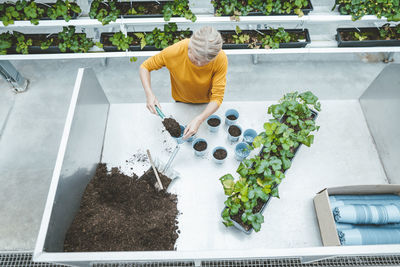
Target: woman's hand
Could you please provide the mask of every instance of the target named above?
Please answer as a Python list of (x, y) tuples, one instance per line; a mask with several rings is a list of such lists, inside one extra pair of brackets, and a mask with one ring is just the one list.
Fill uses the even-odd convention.
[(183, 138), (184, 140), (191, 137), (192, 136), (197, 133), (198, 130), (200, 126), (203, 121), (203, 119), (199, 116), (197, 116), (187, 125), (184, 131)]
[(149, 110), (152, 113), (157, 115), (157, 110), (156, 112), (155, 106), (158, 106), (161, 110), (161, 106), (158, 101), (158, 100), (154, 94), (152, 93), (147, 95), (146, 106)]

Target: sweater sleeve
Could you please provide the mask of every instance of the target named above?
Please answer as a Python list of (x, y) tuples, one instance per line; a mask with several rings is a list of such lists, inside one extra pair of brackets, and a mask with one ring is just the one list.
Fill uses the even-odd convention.
[(167, 51), (164, 48), (164, 50), (153, 56), (152, 56), (144, 61), (141, 65), (141, 67), (143, 67), (147, 69), (150, 72), (154, 70), (157, 70), (165, 66), (166, 66), (166, 62), (165, 55)]
[(227, 57), (223, 51), (222, 50), (223, 55), (222, 55), (220, 60), (217, 63), (216, 71), (212, 79), (212, 85), (210, 101), (212, 101), (217, 102), (219, 106), (221, 105), (224, 97), (225, 88), (226, 84), (226, 78), (228, 63)]

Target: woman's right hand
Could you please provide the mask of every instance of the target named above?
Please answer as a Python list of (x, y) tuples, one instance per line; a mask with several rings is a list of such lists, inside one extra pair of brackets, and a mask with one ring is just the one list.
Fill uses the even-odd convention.
[(155, 106), (156, 106), (161, 109), (161, 107), (159, 103), (157, 98), (156, 97), (152, 92), (151, 94), (147, 95), (146, 106), (149, 110), (152, 113), (156, 115), (157, 115), (157, 112)]

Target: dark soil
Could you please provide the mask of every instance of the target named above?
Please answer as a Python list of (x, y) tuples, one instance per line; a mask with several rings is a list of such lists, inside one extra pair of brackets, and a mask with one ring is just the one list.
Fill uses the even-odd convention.
[(217, 159), (221, 160), (226, 158), (227, 156), (227, 151), (223, 149), (217, 149), (213, 154), (213, 156)]
[(229, 115), (226, 117), (230, 120), (235, 120), (238, 118), (234, 115)]
[(147, 180), (148, 175), (139, 180), (136, 176), (130, 177), (123, 174), (115, 167), (109, 174), (105, 164), (99, 164), (95, 175), (88, 185), (82, 197), (80, 209), (69, 229), (64, 244), (64, 252), (114, 251), (147, 251), (174, 250), (174, 245), (178, 236), (177, 232), (178, 228), (176, 218), (178, 214), (176, 195), (161, 191), (157, 191), (153, 186), (152, 181)]
[(175, 119), (171, 118), (165, 118), (162, 123), (166, 129), (170, 134), (171, 136), (176, 138), (181, 136), (181, 129), (179, 124)]
[[(144, 179), (151, 182), (155, 188), (159, 188), (158, 182), (153, 170), (151, 166), (148, 171), (147, 171), (142, 175), (140, 179)], [(159, 172), (158, 172), (160, 179), (164, 189), (166, 190), (172, 181), (170, 178)]]
[[(241, 217), (244, 212), (243, 210), (239, 210), (238, 214), (234, 215), (231, 215), (231, 219), (238, 223), (239, 224), (247, 231), (249, 231), (252, 227), (253, 226), (244, 223), (241, 219)], [(260, 212), (263, 206), (264, 204), (265, 206), (265, 202), (264, 202), (260, 199), (257, 200), (257, 205), (254, 207), (253, 212), (254, 213)]]
[(207, 123), (211, 126), (215, 127), (221, 124), (219, 123), (221, 122), (218, 118), (212, 118), (208, 120)]
[(194, 149), (197, 151), (204, 151), (207, 147), (207, 143), (204, 141), (200, 141), (198, 142), (194, 145)]
[(241, 131), (240, 128), (234, 125), (231, 125), (228, 130), (229, 134), (234, 137), (240, 136), (241, 135)]

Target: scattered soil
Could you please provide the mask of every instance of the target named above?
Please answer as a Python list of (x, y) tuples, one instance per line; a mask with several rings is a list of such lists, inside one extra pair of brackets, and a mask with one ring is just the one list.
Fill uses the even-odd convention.
[(227, 156), (227, 151), (223, 149), (217, 149), (213, 154), (213, 156), (217, 159), (221, 160), (226, 158)]
[(194, 149), (197, 151), (204, 151), (207, 147), (207, 143), (204, 141), (200, 141), (198, 142), (194, 145)]
[(176, 138), (181, 136), (181, 129), (179, 124), (175, 119), (171, 118), (165, 118), (162, 123), (166, 129), (170, 134), (171, 136)]
[[(235, 215), (231, 215), (231, 219), (238, 223), (239, 224), (247, 231), (249, 231), (252, 227), (253, 226), (244, 223), (241, 219), (242, 215), (244, 212), (243, 210), (239, 210), (238, 214)], [(257, 201), (257, 205), (253, 208), (254, 213), (261, 211), (262, 207), (266, 203), (259, 199)]]
[(228, 130), (229, 134), (234, 137), (240, 136), (241, 135), (241, 131), (240, 128), (234, 125), (231, 125)]
[[(148, 171), (147, 171), (142, 175), (140, 179), (144, 179), (151, 182), (155, 188), (159, 188), (158, 182), (153, 170), (151, 166)], [(164, 189), (166, 190), (172, 181), (170, 178), (159, 172), (158, 172), (160, 179)]]
[(234, 115), (229, 115), (226, 117), (230, 120), (235, 120), (238, 118)]
[(220, 119), (216, 118), (212, 118), (207, 121), (208, 125), (215, 127), (221, 124), (219, 123), (221, 122)]
[(177, 217), (178, 213), (177, 206), (177, 196), (163, 191), (157, 191), (150, 180), (151, 176), (147, 175), (139, 179), (135, 175), (131, 177), (124, 175), (116, 167), (109, 173), (105, 164), (99, 164), (95, 175), (88, 185), (82, 197), (80, 209), (69, 229), (64, 244), (64, 252), (114, 251), (143, 251), (174, 250), (174, 245), (178, 236)]

